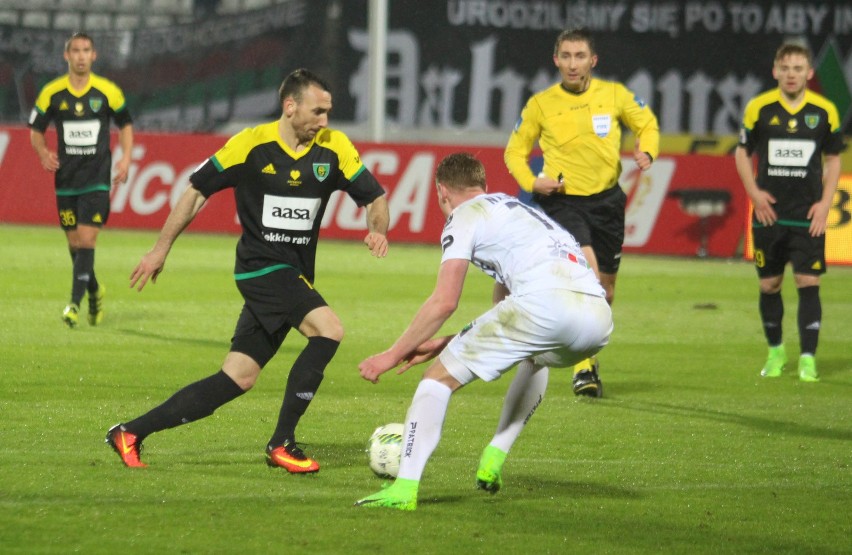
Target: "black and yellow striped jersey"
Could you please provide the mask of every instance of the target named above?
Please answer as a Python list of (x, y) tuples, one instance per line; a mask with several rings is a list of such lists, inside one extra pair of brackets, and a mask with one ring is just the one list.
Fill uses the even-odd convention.
[(776, 88), (754, 97), (746, 105), (739, 140), (739, 146), (746, 148), (749, 155), (755, 154), (757, 158), (757, 169), (756, 180), (758, 187), (775, 196), (776, 202), (773, 206), (780, 224), (805, 225), (810, 207), (822, 197), (823, 154), (840, 154), (845, 148), (837, 109), (831, 101), (813, 91), (807, 90), (801, 103), (795, 108), (791, 108), (785, 101), (780, 90)]
[(230, 138), (225, 145), (196, 170), (190, 178), (192, 185), (206, 197), (227, 188), (234, 188), (237, 212), (243, 231), (237, 247), (235, 275), (239, 280), (267, 273), (270, 269), (286, 265), (299, 269), (312, 283), (314, 274), (316, 248), (323, 216), (331, 194), (338, 189), (344, 191), (360, 206), (368, 205), (385, 192), (362, 162), (357, 151), (344, 133), (330, 129), (322, 129), (305, 149), (295, 152), (281, 140), (278, 130), (279, 121), (244, 130)]
[(614, 187), (621, 173), (621, 123), (626, 124), (640, 140), (640, 150), (656, 158), (659, 151), (659, 132), (657, 120), (650, 108), (622, 84), (593, 78), (587, 90), (579, 94), (570, 92), (558, 83), (532, 96), (525, 106), (505, 149), (504, 158), (506, 165), (523, 190), (530, 192), (536, 177), (530, 169), (528, 158), (537, 140), (544, 156), (543, 173), (556, 180), (562, 174), (564, 181), (563, 193), (588, 196)]
[(55, 122), (58, 138), (58, 154), (60, 166), (55, 175), (56, 195), (76, 195), (99, 190), (109, 191), (111, 166), (110, 135), (110, 120), (120, 127), (133, 123), (122, 91), (114, 82), (92, 73), (85, 88), (78, 90), (72, 87), (68, 74), (47, 83), (38, 95), (28, 123), (32, 129), (44, 133), (51, 122)]

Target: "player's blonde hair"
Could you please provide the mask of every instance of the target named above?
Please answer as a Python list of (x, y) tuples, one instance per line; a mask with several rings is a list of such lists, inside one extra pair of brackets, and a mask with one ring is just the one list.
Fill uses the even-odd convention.
[(439, 164), (436, 170), (436, 181), (451, 189), (460, 190), (471, 188), (477, 188), (486, 189), (485, 169), (482, 163), (472, 154), (465, 152), (458, 152), (446, 156)]
[(802, 42), (794, 41), (790, 41), (782, 44), (776, 52), (774, 60), (776, 63), (781, 61), (785, 57), (791, 55), (801, 55), (806, 58), (809, 66), (813, 67), (813, 57), (811, 49), (807, 45)]

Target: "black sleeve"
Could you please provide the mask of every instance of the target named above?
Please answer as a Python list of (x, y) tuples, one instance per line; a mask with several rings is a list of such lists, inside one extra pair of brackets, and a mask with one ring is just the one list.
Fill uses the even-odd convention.
[(226, 169), (219, 169), (213, 161), (213, 158), (208, 158), (205, 162), (194, 171), (189, 178), (192, 185), (206, 198), (224, 189), (233, 187), (235, 182), (232, 178), (237, 167), (233, 167)]
[(364, 167), (351, 182), (342, 177), (342, 179), (346, 185), (342, 188), (355, 202), (359, 206), (364, 206), (371, 203), (377, 198), (385, 194), (384, 190), (375, 178), (371, 172)]

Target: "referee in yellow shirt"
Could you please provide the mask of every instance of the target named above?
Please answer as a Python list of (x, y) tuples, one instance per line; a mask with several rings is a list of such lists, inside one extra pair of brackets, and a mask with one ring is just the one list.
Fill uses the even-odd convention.
[[(637, 138), (634, 159), (641, 170), (648, 170), (659, 151), (659, 131), (656, 117), (646, 104), (622, 84), (593, 78), (592, 71), (598, 60), (592, 37), (585, 29), (563, 31), (556, 39), (553, 60), (561, 75), (562, 81), (530, 97), (506, 146), (504, 157), (506, 165), (523, 190), (533, 193), (533, 199), (551, 217), (563, 226), (578, 240), (589, 263), (595, 270), (606, 293), (608, 302), (612, 304), (624, 237), (626, 196), (619, 185), (621, 132), (620, 122), (629, 127)], [(588, 359), (574, 367), (573, 390), (575, 394), (601, 397), (602, 391), (597, 359)], [(535, 176), (529, 166), (529, 156), (537, 140), (545, 159), (542, 174)]]

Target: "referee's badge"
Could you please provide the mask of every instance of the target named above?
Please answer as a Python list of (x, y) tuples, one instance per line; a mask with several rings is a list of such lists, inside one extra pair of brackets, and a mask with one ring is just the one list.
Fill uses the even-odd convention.
[(592, 120), (593, 128), (596, 135), (601, 138), (605, 138), (609, 134), (611, 127), (611, 117), (608, 113), (603, 115), (593, 115)]
[(328, 176), (330, 171), (330, 163), (313, 163), (313, 172), (315, 177), (319, 182), (323, 182)]
[(817, 114), (805, 114), (804, 119), (806, 126), (811, 129), (815, 129), (818, 125), (821, 117)]

